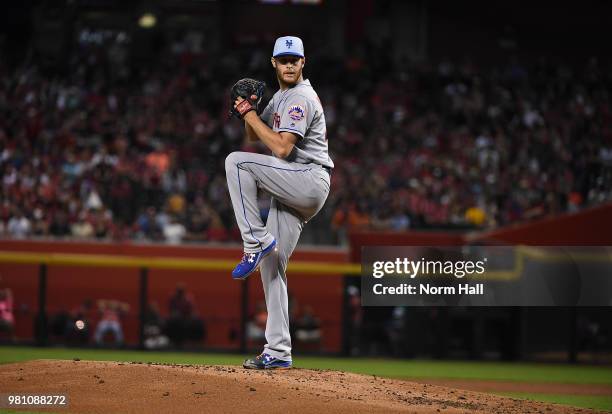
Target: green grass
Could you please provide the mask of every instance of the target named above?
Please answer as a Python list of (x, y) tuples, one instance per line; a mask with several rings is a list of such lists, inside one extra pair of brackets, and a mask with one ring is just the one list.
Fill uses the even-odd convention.
[[(329, 369), (396, 378), (437, 378), (514, 381), (527, 382), (547, 382), (581, 384), (603, 384), (612, 385), (612, 367), (557, 364), (490, 362), (409, 360), (400, 360), (363, 358), (309, 357), (311, 356), (297, 357), (294, 365), (299, 368)], [(103, 361), (127, 361), (215, 365), (240, 365), (245, 357), (237, 354), (186, 353), (170, 352), (156, 352), (113, 350), (20, 347), (0, 347), (0, 363), (16, 362), (37, 359), (59, 359), (70, 360), (74, 358)]]
[[(344, 358), (299, 356), (294, 362), (297, 368), (329, 369), (395, 378), (435, 378), (529, 382), (612, 385), (612, 367), (557, 364), (488, 362), (454, 361), (398, 360), (367, 358)], [(127, 361), (213, 365), (240, 365), (245, 356), (234, 354), (189, 353), (83, 349), (15, 347), (0, 347), (0, 363), (6, 363), (40, 359), (57, 359), (70, 360), (74, 358), (85, 360), (110, 361)], [(604, 410), (612, 410), (612, 397), (511, 393), (506, 395), (557, 403)]]
[(555, 394), (527, 393), (529, 392), (508, 392), (498, 393), (496, 392), (495, 394), (517, 398), (538, 401), (548, 402), (584, 408), (588, 408), (605, 411), (612, 411), (612, 396), (601, 396), (579, 395)]
[(300, 358), (295, 362), (299, 367), (332, 369), (397, 378), (436, 378), (513, 381), (526, 382), (547, 382), (585, 384), (612, 384), (612, 367), (578, 366), (555, 364), (515, 363), (491, 362), (406, 360), (318, 358)]

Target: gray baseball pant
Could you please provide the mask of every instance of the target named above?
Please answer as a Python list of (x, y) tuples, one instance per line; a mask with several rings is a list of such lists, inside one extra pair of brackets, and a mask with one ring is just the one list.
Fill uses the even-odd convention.
[[(263, 259), (260, 265), (261, 276), (268, 314), (265, 335), (267, 343), (263, 351), (282, 360), (291, 360), (291, 339), (290, 334), (286, 269), (288, 261), (297, 243), (304, 224), (321, 209), (328, 195), (330, 187), (330, 176), (319, 164), (302, 164), (256, 153), (232, 152), (226, 159), (225, 165), (227, 182), (236, 218), (244, 243), (244, 252), (258, 252), (267, 248), (274, 238), (277, 244), (276, 249)], [(258, 188), (263, 189), (273, 197), (266, 225), (262, 221), (257, 201)]]

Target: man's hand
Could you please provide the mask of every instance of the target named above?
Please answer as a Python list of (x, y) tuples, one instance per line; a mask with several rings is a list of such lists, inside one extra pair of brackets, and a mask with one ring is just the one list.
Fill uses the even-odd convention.
[(246, 100), (239, 96), (237, 97), (234, 103), (234, 109), (239, 115), (242, 120), (247, 113), (252, 111), (256, 111), (256, 106), (251, 105), (251, 101), (257, 101), (257, 95), (251, 95), (250, 100)]

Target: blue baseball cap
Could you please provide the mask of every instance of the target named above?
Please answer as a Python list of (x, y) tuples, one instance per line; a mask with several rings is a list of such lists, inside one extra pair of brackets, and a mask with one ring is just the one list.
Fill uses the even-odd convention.
[(275, 43), (273, 53), (273, 57), (288, 56), (293, 56), (304, 57), (304, 49), (302, 40), (300, 38), (293, 36), (284, 36), (277, 39)]

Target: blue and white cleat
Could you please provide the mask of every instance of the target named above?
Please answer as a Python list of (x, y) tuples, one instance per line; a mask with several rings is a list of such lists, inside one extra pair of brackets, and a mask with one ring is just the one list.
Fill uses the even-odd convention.
[(260, 252), (253, 253), (249, 253), (245, 252), (241, 261), (234, 269), (232, 272), (232, 278), (237, 280), (246, 279), (249, 275), (255, 271), (263, 258), (273, 251), (276, 247), (276, 240), (273, 240), (271, 244), (266, 248)]
[(258, 356), (254, 358), (245, 360), (242, 366), (247, 369), (290, 369), (292, 366), (292, 362), (290, 359), (289, 361), (281, 360), (266, 353), (263, 353)]

